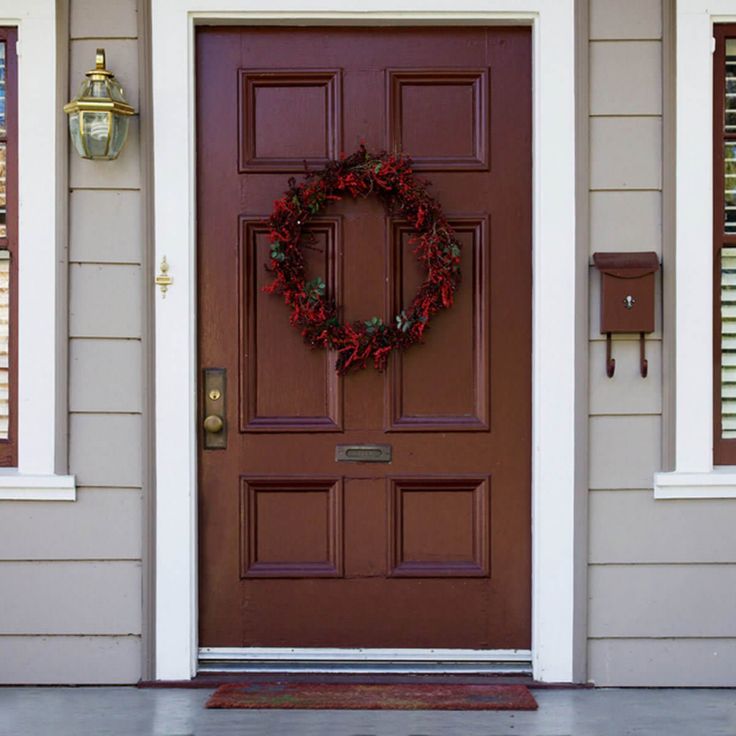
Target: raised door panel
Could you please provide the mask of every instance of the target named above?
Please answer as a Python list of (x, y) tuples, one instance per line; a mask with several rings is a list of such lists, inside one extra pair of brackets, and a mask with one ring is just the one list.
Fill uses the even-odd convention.
[[(240, 227), (240, 332), (241, 336), (240, 385), (240, 432), (278, 432), (337, 431), (341, 429), (342, 402), (340, 380), (334, 369), (334, 357), (322, 350), (309, 351), (300, 334), (289, 323), (288, 310), (281, 299), (263, 291), (272, 279), (267, 269), (269, 257), (268, 230), (262, 217), (242, 217)], [(304, 233), (310, 247), (304, 249), (307, 273), (324, 277), (327, 293), (339, 299), (341, 287), (339, 255), (340, 219), (327, 217), (314, 219)]]
[(342, 504), (342, 482), (335, 478), (293, 477), (242, 477), (240, 493), (241, 535), (241, 578), (258, 577), (278, 578), (337, 577), (342, 576), (342, 529), (343, 525)]
[(488, 74), (486, 69), (461, 70), (388, 70), (388, 130), (389, 150), (403, 151), (411, 156), (416, 170), (445, 170), (450, 171), (487, 170), (489, 166), (489, 145)]
[(239, 168), (241, 172), (302, 172), (305, 166), (319, 167), (338, 156), (341, 148), (341, 75), (339, 70), (249, 70), (241, 69), (239, 73), (240, 107)]
[[(388, 429), (395, 431), (483, 431), (489, 428), (489, 349), (488, 318), (490, 277), (488, 273), (489, 223), (485, 216), (451, 217), (450, 222), (462, 247), (462, 283), (456, 294), (452, 308), (434, 317), (424, 343), (404, 353), (393, 356), (386, 384), (387, 398)], [(413, 252), (413, 231), (405, 223), (394, 222), (391, 230), (389, 263), (393, 313), (398, 313), (409, 303), (425, 275)]]

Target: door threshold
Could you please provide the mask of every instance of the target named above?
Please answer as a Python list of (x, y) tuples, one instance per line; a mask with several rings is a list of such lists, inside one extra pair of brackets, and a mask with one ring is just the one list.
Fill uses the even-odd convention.
[(355, 674), (481, 674), (532, 675), (531, 650), (414, 649), (243, 647), (203, 647), (199, 649), (198, 673), (314, 673)]

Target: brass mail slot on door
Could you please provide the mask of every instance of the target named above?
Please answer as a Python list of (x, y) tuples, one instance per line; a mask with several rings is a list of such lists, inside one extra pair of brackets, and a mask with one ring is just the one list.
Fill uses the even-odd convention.
[(392, 445), (385, 445), (358, 444), (354, 445), (337, 445), (335, 453), (335, 462), (369, 462), (390, 463), (392, 458)]

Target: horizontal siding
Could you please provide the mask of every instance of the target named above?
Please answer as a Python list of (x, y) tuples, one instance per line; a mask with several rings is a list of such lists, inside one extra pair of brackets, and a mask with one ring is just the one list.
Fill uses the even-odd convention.
[[(137, 191), (91, 190), (75, 190), (70, 193), (69, 208), (70, 236), (70, 261), (74, 262), (140, 264), (142, 256), (142, 210), (141, 193)], [(104, 228), (104, 242), (100, 238), (101, 223)]]
[(126, 38), (136, 37), (138, 33), (137, 0), (116, 0), (105, 2), (98, 0), (72, 0), (70, 14), (70, 35), (72, 39), (87, 38), (94, 37), (108, 39), (121, 37)]
[(612, 637), (638, 638), (647, 637), (736, 637), (736, 565), (690, 565), (592, 565), (589, 570), (589, 634), (593, 638)]
[(141, 490), (103, 488), (80, 488), (75, 503), (4, 502), (0, 511), (0, 560), (100, 560), (137, 559), (141, 558), (142, 494)]
[(662, 84), (661, 45), (660, 41), (634, 41), (618, 42), (600, 41), (590, 43), (590, 111), (592, 115), (660, 115), (662, 110), (661, 95)]
[(140, 415), (116, 414), (72, 414), (70, 418), (70, 469), (77, 477), (77, 482), (83, 486), (141, 487), (142, 483), (142, 451), (141, 444), (142, 428)]
[(71, 337), (97, 337), (140, 338), (142, 334), (142, 307), (143, 303), (141, 267), (136, 265), (118, 265), (72, 264), (70, 268), (70, 321), (69, 328)]
[(95, 562), (7, 562), (0, 562), (0, 588), (3, 592), (3, 604), (0, 610), (0, 634), (42, 635), (47, 634), (82, 635), (98, 634), (137, 635), (141, 633), (141, 566), (139, 561)]
[(143, 404), (142, 347), (140, 341), (123, 339), (71, 339), (70, 344), (70, 372), (69, 407), (71, 412), (114, 412), (141, 413)]
[(598, 251), (654, 251), (661, 255), (662, 247), (662, 196), (660, 191), (598, 191), (590, 193), (590, 247), (591, 254)]
[(589, 451), (589, 488), (594, 489), (644, 489), (652, 487), (654, 473), (660, 470), (661, 446), (661, 416), (638, 415), (636, 416), (595, 416), (590, 418)]
[(589, 495), (589, 554), (591, 563), (736, 563), (736, 505), (731, 500), (675, 501), (655, 500), (651, 491), (596, 491)]
[(661, 156), (662, 134), (661, 120), (657, 117), (592, 117), (590, 121), (591, 160), (591, 186), (592, 190), (648, 189), (661, 190)]
[(48, 637), (10, 636), (0, 636), (0, 684), (133, 684), (140, 680), (141, 640), (138, 636), (115, 637), (101, 636), (52, 636)]
[[(614, 686), (647, 687), (652, 686), (671, 687), (696, 686), (707, 687), (736, 687), (736, 639), (666, 639), (622, 639), (590, 640), (588, 646), (589, 680), (599, 686)], [(715, 729), (711, 730), (701, 721), (692, 733), (702, 734), (719, 733)]]
[(589, 8), (590, 28), (590, 36), (591, 40), (646, 39), (660, 39), (662, 35), (662, 12), (660, 0), (590, 0)]

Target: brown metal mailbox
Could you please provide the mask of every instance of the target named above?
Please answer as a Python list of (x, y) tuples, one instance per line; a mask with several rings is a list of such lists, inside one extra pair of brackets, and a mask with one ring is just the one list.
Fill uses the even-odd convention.
[(601, 274), (601, 299), (600, 326), (601, 332), (607, 334), (607, 374), (612, 378), (615, 368), (615, 361), (611, 357), (611, 334), (616, 333), (640, 333), (641, 375), (647, 377), (647, 363), (644, 352), (644, 335), (655, 330), (655, 274), (659, 268), (659, 259), (655, 252), (644, 252), (640, 253), (594, 253), (593, 258), (594, 264)]

